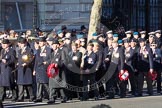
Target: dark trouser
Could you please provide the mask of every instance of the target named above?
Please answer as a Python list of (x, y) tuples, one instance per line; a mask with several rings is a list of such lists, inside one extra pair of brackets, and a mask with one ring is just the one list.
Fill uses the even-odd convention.
[[(67, 84), (73, 85), (73, 79), (74, 81), (73, 73), (68, 70), (67, 71), (68, 74), (66, 74), (66, 78)], [(72, 95), (76, 95), (76, 93), (72, 94), (74, 93), (68, 88), (67, 90), (66, 88), (66, 95), (68, 99), (72, 98), (74, 96)]]
[(61, 96), (63, 99), (67, 97), (65, 97), (65, 92), (64, 88), (50, 88), (50, 92), (49, 99), (51, 100), (55, 100), (57, 96), (56, 93), (57, 91), (57, 93), (60, 92)]
[(133, 67), (128, 65), (125, 65), (126, 70), (129, 72), (129, 79), (130, 81), (132, 94), (135, 94), (137, 87), (136, 79), (135, 78), (135, 74), (133, 70)]
[(4, 108), (3, 105), (2, 101), (0, 99), (0, 108)]
[(145, 75), (146, 79), (147, 85), (148, 94), (152, 95), (153, 93), (153, 91), (152, 80), (148, 74), (148, 72), (139, 72), (138, 77), (138, 94), (141, 95), (142, 95), (143, 91), (144, 77)]
[[(6, 87), (2, 86), (0, 86), (0, 100), (3, 100), (4, 98), (5, 93), (6, 91)], [(17, 99), (17, 89), (15, 88), (10, 88), (10, 89), (12, 92), (12, 99)]]
[(4, 99), (5, 87), (0, 87), (0, 101), (2, 101)]
[[(98, 87), (99, 87), (99, 93), (101, 96), (104, 95), (105, 89), (104, 89), (103, 82), (100, 81), (101, 80), (101, 78), (103, 79), (103, 77), (105, 73), (104, 70), (101, 68), (96, 72), (96, 80), (98, 82)], [(100, 82), (99, 81), (100, 81)]]
[(49, 88), (47, 83), (37, 83), (37, 99), (42, 99), (43, 97), (43, 90), (44, 92), (45, 97), (48, 97), (49, 95)]
[(33, 99), (34, 97), (33, 92), (32, 85), (18, 85), (19, 93), (19, 95), (18, 100), (22, 100), (24, 96), (24, 89), (26, 88), (27, 89), (29, 93), (30, 99)]
[(157, 79), (156, 77), (157, 85), (157, 93), (161, 93), (161, 74), (162, 70), (161, 65), (162, 67), (161, 63), (155, 62), (154, 60), (154, 68), (157, 73)]
[(117, 80), (115, 74), (106, 82), (106, 92), (110, 92), (111, 91), (112, 93), (112, 89), (113, 90), (115, 85), (117, 82)]
[[(74, 73), (72, 73), (71, 76), (71, 82), (69, 84), (73, 86), (71, 87), (82, 87), (82, 83), (80, 79), (80, 74)], [(72, 92), (71, 96), (72, 98), (76, 98), (77, 96), (77, 98), (81, 97), (81, 94), (77, 91), (71, 90), (71, 94)]]
[(105, 75), (106, 85), (106, 91), (109, 97), (110, 98), (114, 98), (115, 90), (115, 88), (118, 93), (118, 90), (117, 86), (118, 78), (117, 79), (118, 72), (118, 65), (112, 62), (111, 62), (109, 67)]
[(157, 92), (161, 92), (161, 69), (157, 71)]
[[(88, 81), (90, 81), (89, 85), (90, 83), (90, 86), (92, 85), (94, 86), (90, 87), (90, 89), (91, 90), (93, 90), (94, 96), (97, 97), (99, 96), (99, 93), (97, 89), (97, 85), (95, 79), (95, 74), (89, 74), (87, 75), (83, 75), (83, 87), (87, 87), (86, 88), (88, 87)], [(83, 99), (88, 99), (89, 98), (88, 93), (88, 89), (84, 89), (86, 90), (84, 91), (83, 92)], [(93, 88), (92, 89), (92, 87), (93, 87)]]
[(33, 76), (33, 85), (32, 83), (33, 93), (34, 97), (36, 97), (37, 93), (37, 85), (36, 80), (36, 76)]
[(114, 74), (106, 83), (106, 92), (109, 97), (110, 98), (114, 98), (115, 93), (115, 89), (116, 79), (114, 76)]
[(120, 93), (120, 97), (125, 97), (126, 95), (126, 89), (127, 81), (119, 81)]

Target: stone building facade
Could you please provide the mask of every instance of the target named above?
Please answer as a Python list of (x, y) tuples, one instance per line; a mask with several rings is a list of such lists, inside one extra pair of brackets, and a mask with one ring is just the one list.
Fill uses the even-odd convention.
[(65, 24), (70, 26), (73, 27), (75, 26), (77, 29), (78, 25), (83, 24), (87, 25), (89, 22), (90, 13), (91, 9), (92, 3), (93, 0), (38, 0), (38, 6), (39, 20), (40, 18), (39, 22), (41, 26), (41, 28), (45, 28), (45, 29), (49, 28), (53, 28), (53, 26), (55, 26)]
[[(0, 4), (1, 8), (0, 21), (3, 23), (0, 25), (4, 25), (5, 29), (9, 28), (14, 29), (32, 29), (33, 25), (33, 17), (35, 16), (37, 20), (36, 26), (41, 28), (42, 29), (51, 29), (59, 25), (59, 26), (63, 24), (63, 23), (70, 26), (68, 27), (76, 28), (80, 27), (77, 25), (83, 24), (88, 25), (91, 8), (93, 0), (0, 0), (1, 6)], [(38, 7), (37, 8), (34, 14), (34, 6)], [(34, 5), (34, 2), (36, 2), (36, 5)], [(19, 8), (19, 12), (18, 11), (17, 7)], [(16, 3), (18, 4), (16, 7)], [(8, 12), (11, 11), (12, 9), (12, 12)]]
[[(73, 28), (80, 29), (80, 25), (84, 25), (88, 27), (91, 9), (93, 2), (93, 0), (0, 0), (0, 29), (9, 29), (7, 28), (19, 30), (32, 29), (34, 28), (32, 27), (40, 27), (40, 28), (45, 30), (49, 30), (54, 28), (59, 29), (61, 25), (68, 25), (69, 29)], [(109, 23), (114, 19), (117, 15), (120, 20), (121, 24), (126, 28), (124, 29), (128, 29), (132, 28), (137, 30), (138, 28), (143, 29), (150, 31), (156, 29), (161, 29), (162, 27), (162, 0), (127, 0), (129, 1), (123, 0), (103, 0), (103, 5), (101, 19), (101, 23), (107, 26), (108, 28), (113, 29), (114, 26)], [(147, 5), (148, 3), (148, 7), (146, 7)], [(32, 20), (35, 19), (37, 20)]]

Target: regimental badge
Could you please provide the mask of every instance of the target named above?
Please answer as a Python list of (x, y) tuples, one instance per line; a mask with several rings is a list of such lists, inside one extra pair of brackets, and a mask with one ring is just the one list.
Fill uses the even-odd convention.
[(146, 49), (143, 51), (144, 58), (147, 58), (148, 52)]
[(5, 58), (7, 61), (9, 59), (9, 55), (6, 55)]
[(57, 58), (54, 60), (57, 62), (60, 60)]
[(88, 58), (88, 63), (90, 64), (94, 64), (93, 59), (92, 58)]
[(158, 58), (158, 55), (156, 53), (155, 57)]
[(111, 55), (111, 52), (109, 52), (108, 55)]
[(127, 52), (126, 57), (130, 57), (130, 53), (128, 53)]
[(40, 53), (41, 58), (42, 57), (46, 57), (46, 53)]
[(115, 58), (119, 58), (119, 53), (115, 53), (114, 56)]
[(144, 54), (144, 58), (147, 58), (147, 54)]

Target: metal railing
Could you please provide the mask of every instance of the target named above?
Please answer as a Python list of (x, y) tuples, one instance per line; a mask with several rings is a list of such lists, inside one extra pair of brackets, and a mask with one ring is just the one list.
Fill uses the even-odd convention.
[(161, 20), (161, 16), (160, 14), (162, 3), (160, 5), (160, 0), (103, 0), (102, 17), (102, 22), (105, 22), (106, 26), (109, 26), (107, 22), (111, 22), (116, 16), (119, 17), (120, 17), (120, 22), (125, 28), (126, 29), (136, 29), (134, 30), (143, 29), (149, 31), (155, 30), (160, 28)]

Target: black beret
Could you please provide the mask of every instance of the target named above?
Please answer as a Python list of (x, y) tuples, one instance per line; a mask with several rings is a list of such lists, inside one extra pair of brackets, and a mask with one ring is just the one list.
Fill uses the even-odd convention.
[(132, 37), (131, 42), (137, 42), (137, 41), (134, 37), (133, 39)]
[(59, 41), (58, 40), (54, 40), (53, 43), (54, 44), (59, 44)]
[(26, 38), (20, 37), (18, 40), (19, 43), (26, 43), (27, 42)]
[(139, 43), (144, 42), (145, 42), (145, 39), (144, 38), (140, 38), (139, 41)]

